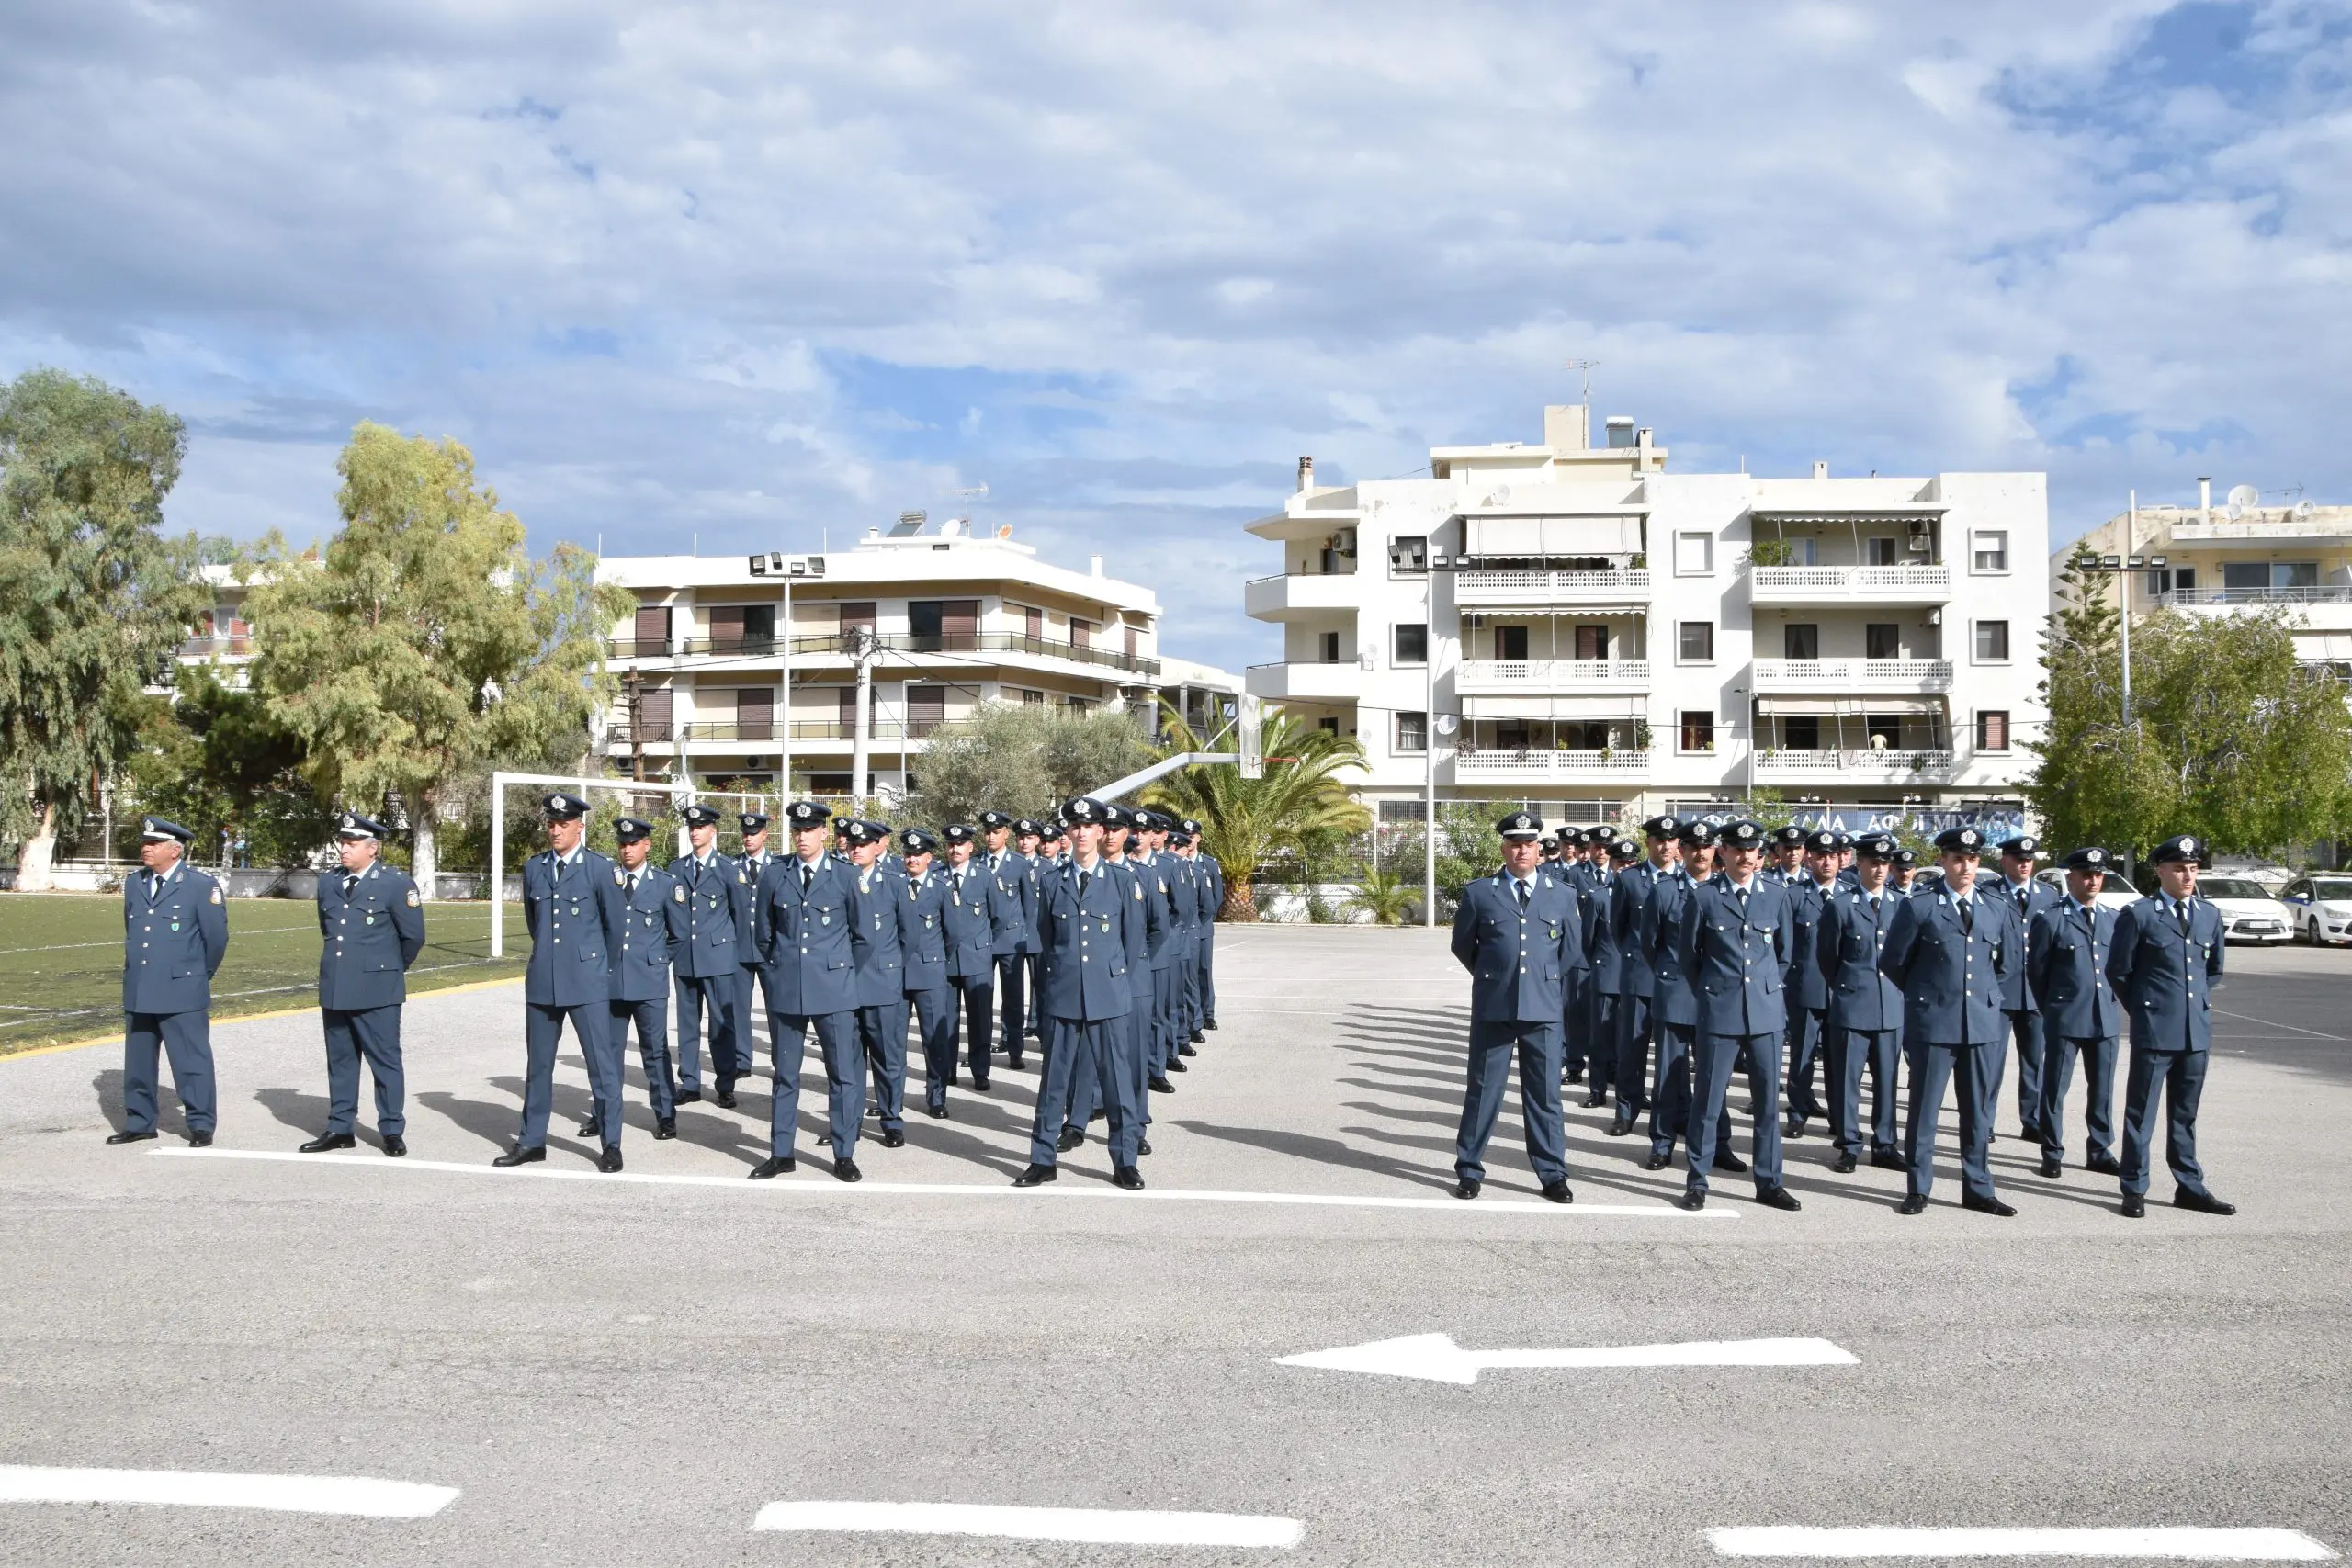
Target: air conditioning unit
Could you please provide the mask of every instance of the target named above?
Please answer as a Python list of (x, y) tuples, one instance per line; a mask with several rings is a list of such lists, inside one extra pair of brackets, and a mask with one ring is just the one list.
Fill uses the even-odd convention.
[(1354, 558), (1357, 549), (1357, 531), (1351, 528), (1342, 530), (1333, 536), (1331, 541), (1337, 554), (1346, 558)]
[(1923, 522), (1916, 522), (1911, 525), (1908, 539), (1908, 550), (1913, 553), (1927, 553), (1932, 550), (1932, 536), (1928, 525)]

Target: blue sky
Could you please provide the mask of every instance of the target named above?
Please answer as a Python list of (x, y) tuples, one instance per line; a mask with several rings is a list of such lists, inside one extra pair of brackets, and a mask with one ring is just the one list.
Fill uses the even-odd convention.
[(1596, 358), (1595, 404), (1657, 428), (1679, 470), (2046, 468), (2060, 538), (2142, 497), (2189, 498), (2197, 477), (2352, 500), (2340, 402), (2352, 364), (2352, 6), (2293, 4), (1387, 5), (772, 6), (422, 0), (401, 7), (88, 1), (11, 12), (0, 65), (0, 374), (44, 362), (97, 373), (188, 418), (192, 451), (171, 519), (209, 533), (315, 535), (333, 526), (334, 454), (359, 418), (463, 439), (541, 547), (562, 536), (619, 551), (813, 547), (985, 481), (979, 515), (1068, 562), (1097, 550), (1162, 592), (1170, 650), (1237, 665), (1272, 642), (1239, 613), (1239, 582), (1273, 558), (1237, 525), (1277, 502), (1302, 452), (1327, 481), (1411, 472), (1434, 443), (1536, 437), (1541, 404), (1573, 398), (1569, 357)]

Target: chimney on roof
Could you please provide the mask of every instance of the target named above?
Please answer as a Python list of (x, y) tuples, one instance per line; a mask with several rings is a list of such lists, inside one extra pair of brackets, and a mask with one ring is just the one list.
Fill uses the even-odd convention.
[(1311, 456), (1301, 456), (1297, 461), (1296, 493), (1306, 494), (1314, 488), (1314, 462)]
[(2200, 476), (2198, 480), (2199, 488), (2199, 523), (2211, 525), (2211, 481), (2210, 476)]
[(1604, 423), (1606, 446), (1611, 449), (1624, 449), (1633, 447), (1635, 444), (1636, 435), (1634, 421), (1630, 415), (1608, 416)]
[(1090, 556), (1090, 575), (1096, 578), (1101, 578), (1103, 574), (1103, 557), (1099, 554)]
[(1544, 411), (1544, 440), (1545, 446), (1555, 454), (1587, 451), (1589, 446), (1589, 412), (1585, 404), (1572, 405), (1547, 405)]

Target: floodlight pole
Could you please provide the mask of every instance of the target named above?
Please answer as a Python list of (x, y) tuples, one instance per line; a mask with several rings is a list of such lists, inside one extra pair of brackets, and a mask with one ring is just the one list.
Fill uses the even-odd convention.
[[(1436, 924), (1436, 832), (1435, 811), (1437, 726), (1434, 705), (1435, 622), (1434, 608), (1434, 573), (1428, 581), (1428, 603), (1425, 608), (1424, 649), (1425, 693), (1423, 716), (1424, 736), (1424, 924), (1433, 930)], [(1376, 843), (1377, 823), (1375, 819), (1374, 832)]]

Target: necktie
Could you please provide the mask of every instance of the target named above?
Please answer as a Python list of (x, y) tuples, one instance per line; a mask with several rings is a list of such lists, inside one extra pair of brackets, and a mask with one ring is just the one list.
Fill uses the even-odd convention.
[(626, 886), (626, 897), (633, 901), (633, 896), (639, 881), (639, 874), (633, 872), (628, 875)]
[(1964, 936), (1973, 937), (1973, 899), (1964, 897), (1956, 901)]
[(810, 888), (813, 882), (813, 868), (805, 861), (800, 867), (800, 886), (804, 896)]
[(2190, 926), (2190, 912), (2188, 904), (2184, 900), (2176, 903), (2175, 908), (2177, 923), (2184, 940), (2188, 938)]
[(694, 886), (698, 888), (699, 878), (704, 863), (700, 859), (695, 859), (690, 863), (690, 886)]
[(1529, 905), (1530, 894), (1528, 884), (1515, 879), (1514, 883), (1519, 906), (1523, 914)]
[(347, 899), (355, 889), (358, 877), (356, 874), (346, 872), (344, 878), (343, 888), (344, 895)]
[(1078, 876), (1078, 895), (1080, 901), (1084, 900), (1090, 883), (1090, 874), (1081, 868)]
[(151, 904), (159, 899), (163, 883), (163, 874), (158, 872), (150, 872), (149, 890)]

